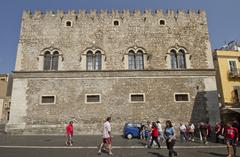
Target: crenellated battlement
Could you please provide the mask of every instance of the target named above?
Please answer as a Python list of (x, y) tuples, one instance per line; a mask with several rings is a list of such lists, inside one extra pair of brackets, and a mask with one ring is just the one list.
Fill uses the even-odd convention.
[(194, 16), (202, 18), (205, 18), (206, 14), (204, 10), (197, 10), (199, 11), (193, 10), (187, 10), (189, 11), (182, 10), (178, 10), (176, 11), (168, 9), (169, 10), (164, 11), (160, 9), (156, 10), (143, 10), (145, 11), (137, 10), (98, 10), (95, 9), (91, 10), (78, 10), (80, 11), (73, 10), (65, 11), (61, 10), (53, 11), (46, 11), (44, 12), (37, 10), (33, 12), (26, 9), (23, 13), (23, 19), (39, 18), (44, 17), (54, 17), (52, 16), (59, 17), (67, 16), (69, 17), (73, 16), (75, 17), (77, 16), (82, 17), (86, 16), (88, 17), (90, 16), (94, 18), (95, 17), (104, 17), (108, 16), (117, 17), (121, 16), (122, 17), (127, 17), (131, 16), (136, 17), (142, 17), (140, 16), (147, 17), (152, 17), (157, 16), (162, 17), (160, 16), (169, 17), (174, 17), (176, 18), (180, 16), (191, 17), (189, 16)]

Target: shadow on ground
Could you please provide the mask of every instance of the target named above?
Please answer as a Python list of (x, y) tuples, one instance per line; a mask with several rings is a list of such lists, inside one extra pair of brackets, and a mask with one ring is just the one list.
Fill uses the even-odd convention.
[(226, 157), (228, 155), (224, 154), (217, 153), (213, 152), (209, 152), (199, 151), (197, 152), (204, 154), (202, 153), (212, 155), (220, 157)]
[(157, 157), (167, 157), (160, 154), (161, 153), (154, 152), (148, 152), (148, 153), (156, 156)]

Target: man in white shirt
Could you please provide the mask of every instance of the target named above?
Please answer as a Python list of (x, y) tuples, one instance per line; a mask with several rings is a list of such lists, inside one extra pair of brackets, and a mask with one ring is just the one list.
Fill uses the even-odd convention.
[(112, 146), (111, 131), (111, 125), (110, 127), (111, 117), (107, 117), (107, 118), (103, 126), (103, 141), (100, 146), (98, 153), (99, 154), (101, 154), (101, 151), (104, 145), (107, 145), (107, 147), (109, 151), (109, 155), (112, 155), (112, 150), (111, 152)]
[(159, 135), (158, 139), (160, 142), (162, 138), (163, 142), (165, 142), (165, 137), (164, 139), (162, 127), (160, 121), (155, 122), (157, 123), (158, 131)]

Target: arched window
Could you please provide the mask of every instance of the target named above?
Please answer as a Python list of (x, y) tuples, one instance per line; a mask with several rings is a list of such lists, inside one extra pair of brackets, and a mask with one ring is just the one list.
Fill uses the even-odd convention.
[(135, 54), (133, 50), (130, 50), (128, 54), (128, 66), (130, 70), (136, 69), (135, 68)]
[(177, 51), (175, 49), (171, 49), (170, 52), (170, 56), (171, 68), (174, 69), (185, 69), (186, 67), (185, 51), (182, 49), (181, 49)]
[(52, 70), (50, 69), (51, 67), (51, 53), (48, 51), (47, 50), (44, 54), (44, 65), (43, 69), (46, 70)]
[(60, 52), (56, 51), (52, 54), (48, 51), (47, 50), (44, 54), (44, 64), (43, 69), (46, 70), (58, 70), (58, 63), (59, 57), (59, 53)]
[(87, 70), (93, 70), (93, 52), (92, 51), (88, 51), (87, 54), (87, 65), (86, 66)]
[(178, 51), (178, 57), (177, 55), (178, 63), (178, 68), (186, 68), (186, 64), (185, 55), (185, 51), (181, 49)]
[(99, 50), (95, 52), (95, 55), (93, 51), (89, 50), (87, 53), (87, 59), (86, 64), (87, 64), (86, 66), (87, 70), (101, 70), (102, 68), (102, 54), (100, 50), (99, 52)]
[(136, 54), (136, 59), (135, 57), (136, 63), (136, 69), (139, 70), (144, 69), (143, 60), (143, 53), (140, 49)]
[(171, 66), (172, 69), (176, 69), (178, 67), (177, 60), (177, 54), (175, 50), (173, 48), (170, 52)]
[(102, 62), (101, 64), (102, 60), (101, 53), (102, 52), (98, 51), (95, 53), (95, 70), (101, 70), (101, 68)]
[(131, 70), (140, 70), (144, 69), (144, 65), (143, 52), (142, 50), (138, 50), (135, 54), (135, 51), (131, 50), (128, 53), (128, 69)]
[(52, 56), (52, 70), (58, 70), (58, 66), (59, 54), (57, 51), (55, 51)]

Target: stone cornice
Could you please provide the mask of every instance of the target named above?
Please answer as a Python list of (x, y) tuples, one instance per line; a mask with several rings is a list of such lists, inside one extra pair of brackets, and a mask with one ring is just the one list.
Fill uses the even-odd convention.
[(14, 78), (87, 78), (108, 77), (128, 77), (137, 78), (141, 77), (145, 78), (158, 77), (194, 77), (215, 76), (216, 74), (215, 70), (213, 69), (197, 69), (199, 70), (193, 69), (188, 69), (186, 70), (138, 70), (134, 71), (124, 70), (111, 71), (107, 70), (103, 71), (14, 71), (13, 74)]

